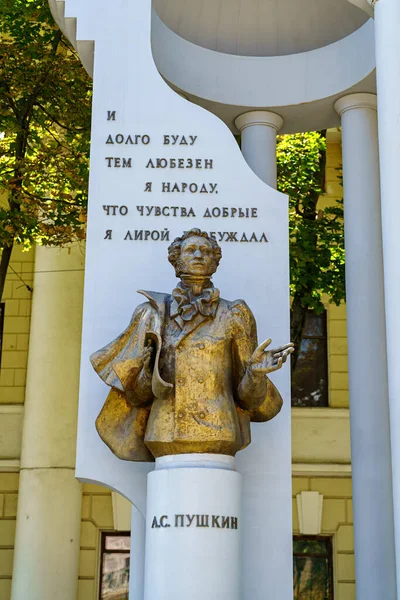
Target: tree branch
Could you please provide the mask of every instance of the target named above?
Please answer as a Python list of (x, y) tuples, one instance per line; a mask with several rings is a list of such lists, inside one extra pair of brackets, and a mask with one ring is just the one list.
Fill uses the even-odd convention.
[(89, 131), (90, 127), (82, 128), (75, 128), (66, 126), (61, 123), (43, 107), (40, 103), (36, 103), (36, 106), (42, 110), (50, 119), (63, 129), (64, 129), (70, 132), (79, 133), (87, 131)]
[(77, 203), (71, 202), (67, 200), (64, 200), (60, 198), (48, 198), (39, 196), (31, 193), (25, 190), (24, 189), (24, 194), (30, 197), (43, 203), (51, 202), (62, 203), (66, 204), (69, 206), (74, 207), (72, 206), (80, 207), (81, 205)]

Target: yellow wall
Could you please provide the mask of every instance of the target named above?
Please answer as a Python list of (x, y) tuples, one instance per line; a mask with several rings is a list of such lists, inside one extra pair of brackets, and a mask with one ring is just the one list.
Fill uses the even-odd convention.
[[(349, 407), (348, 386), (347, 344), (346, 321), (346, 310), (344, 302), (339, 308), (333, 304), (329, 304), (327, 298), (325, 304), (327, 311), (328, 357), (329, 406), (336, 408), (345, 408)], [(326, 173), (326, 194), (319, 200), (319, 206), (322, 208), (332, 205), (335, 201), (343, 197), (343, 189), (338, 178), (340, 168), (342, 159), (340, 143), (334, 142), (330, 142), (328, 133), (327, 160)]]
[(329, 393), (329, 405), (333, 408), (347, 408), (349, 405), (348, 380), (347, 340), (346, 333), (346, 309), (344, 304), (338, 307), (336, 305), (328, 304), (327, 309), (328, 352), (328, 371)]
[(12, 568), (13, 564), (13, 553), (16, 521), (17, 497), (19, 475), (15, 473), (0, 473), (0, 600), (10, 600)]
[(299, 534), (299, 528), (296, 495), (303, 491), (317, 491), (324, 496), (322, 519), (322, 530), (321, 535), (333, 535), (334, 600), (355, 600), (354, 549), (353, 530), (351, 478), (301, 478), (295, 477), (293, 481), (293, 528), (294, 534)]
[[(31, 307), (31, 294), (25, 287), (16, 273), (31, 287), (33, 280), (34, 258), (34, 251), (25, 252), (19, 247), (15, 247), (13, 251), (2, 300), (5, 304), (5, 314), (1, 369), (0, 370), (0, 419), (7, 420), (7, 428), (11, 427), (16, 437), (20, 439), (22, 413), (7, 415), (1, 415), (1, 406), (8, 405), (20, 405), (24, 404)], [(8, 472), (1, 472), (1, 460), (0, 463), (0, 600), (9, 600), (10, 596), (17, 508), (17, 498), (19, 479), (18, 473)], [(10, 455), (6, 450), (5, 454), (8, 459)], [(13, 440), (13, 446), (19, 444)]]
[(5, 303), (5, 315), (2, 360), (0, 374), (0, 404), (24, 404), (29, 335), (31, 308), (31, 294), (22, 282), (21, 279), (31, 287), (33, 287), (34, 251), (23, 252), (21, 247), (14, 247), (12, 257), (6, 281), (3, 299)]
[(99, 583), (98, 579), (100, 568), (100, 551), (101, 531), (112, 530), (113, 525), (112, 499), (110, 490), (96, 485), (86, 484), (83, 487), (81, 545), (79, 573), (79, 577), (78, 600), (96, 600), (98, 596), (98, 587)]

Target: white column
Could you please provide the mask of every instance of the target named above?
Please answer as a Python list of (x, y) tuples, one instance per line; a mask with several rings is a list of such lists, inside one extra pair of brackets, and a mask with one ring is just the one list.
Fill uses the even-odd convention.
[(204, 600), (241, 600), (241, 541), (242, 519), (241, 511), (242, 493), (242, 477), (235, 469), (234, 458), (229, 456), (206, 454), (187, 454), (174, 456), (167, 456), (157, 459), (155, 472), (149, 473), (146, 524), (146, 544), (144, 600)]
[(380, 0), (371, 4), (375, 4), (375, 45), (377, 73), (379, 140), (381, 179), (382, 225), (383, 239), (384, 279), (387, 339), (388, 371), (392, 457), (397, 573), (399, 585), (398, 599), (400, 596), (400, 379), (399, 356), (400, 324), (399, 298), (400, 294), (400, 236), (399, 232), (400, 212), (399, 189), (400, 121), (400, 0)]
[(396, 594), (390, 445), (383, 275), (377, 127), (376, 96), (371, 94), (353, 94), (336, 101), (335, 108), (342, 120), (343, 173), (344, 181), (346, 269), (346, 291), (352, 462), (356, 582), (356, 592), (358, 600), (375, 600), (379, 598), (395, 600)]
[(267, 111), (251, 111), (241, 115), (236, 119), (235, 124), (237, 128), (241, 133), (241, 147), (244, 158), (256, 174), (266, 183), (276, 189), (277, 181), (276, 150), (276, 136), (283, 123), (283, 119), (277, 114)]
[(81, 321), (83, 290), (83, 254), (79, 248), (61, 250), (38, 247), (36, 253), (34, 286), (22, 448), (20, 481), (11, 600), (76, 600), (77, 595), (81, 507), (81, 487), (74, 476), (80, 352)]

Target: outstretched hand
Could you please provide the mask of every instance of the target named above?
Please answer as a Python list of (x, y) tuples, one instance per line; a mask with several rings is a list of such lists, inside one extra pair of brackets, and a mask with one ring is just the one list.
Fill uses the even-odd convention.
[(262, 373), (267, 374), (279, 370), (286, 361), (289, 355), (294, 351), (294, 346), (292, 342), (276, 349), (271, 350), (267, 350), (268, 346), (270, 345), (272, 340), (269, 338), (257, 347), (252, 356), (249, 362), (249, 367), (253, 373)]

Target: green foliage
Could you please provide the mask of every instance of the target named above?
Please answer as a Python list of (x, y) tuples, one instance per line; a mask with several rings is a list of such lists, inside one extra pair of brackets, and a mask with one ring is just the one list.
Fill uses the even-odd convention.
[(333, 206), (321, 209), (318, 205), (318, 201), (324, 190), (326, 155), (326, 137), (323, 131), (307, 133), (282, 136), (278, 143), (277, 152), (278, 174), (278, 190), (289, 195), (290, 225), (290, 274), (291, 296), (299, 300), (302, 307), (320, 312), (323, 308), (321, 299), (323, 294), (327, 294), (332, 302), (338, 304), (345, 298), (344, 259), (343, 202), (338, 200)]
[(28, 248), (34, 243), (46, 245), (61, 245), (83, 237), (87, 202), (88, 156), (90, 133), (91, 83), (72, 47), (64, 38), (52, 19), (46, 0), (1, 0), (0, 7), (0, 195), (6, 202), (0, 202), (0, 249), (10, 249), (15, 241)]
[(314, 310), (317, 314), (323, 312), (322, 296), (326, 294), (331, 302), (338, 304), (345, 298), (345, 264), (343, 218), (343, 201), (338, 201), (331, 206), (323, 208), (317, 205), (324, 192), (326, 157), (326, 132), (311, 132), (301, 134), (281, 136), (277, 147), (278, 189), (289, 196), (290, 280), (290, 286), (292, 299), (291, 316), (291, 340), (296, 347), (291, 360), (292, 377), (295, 375), (308, 310)]

